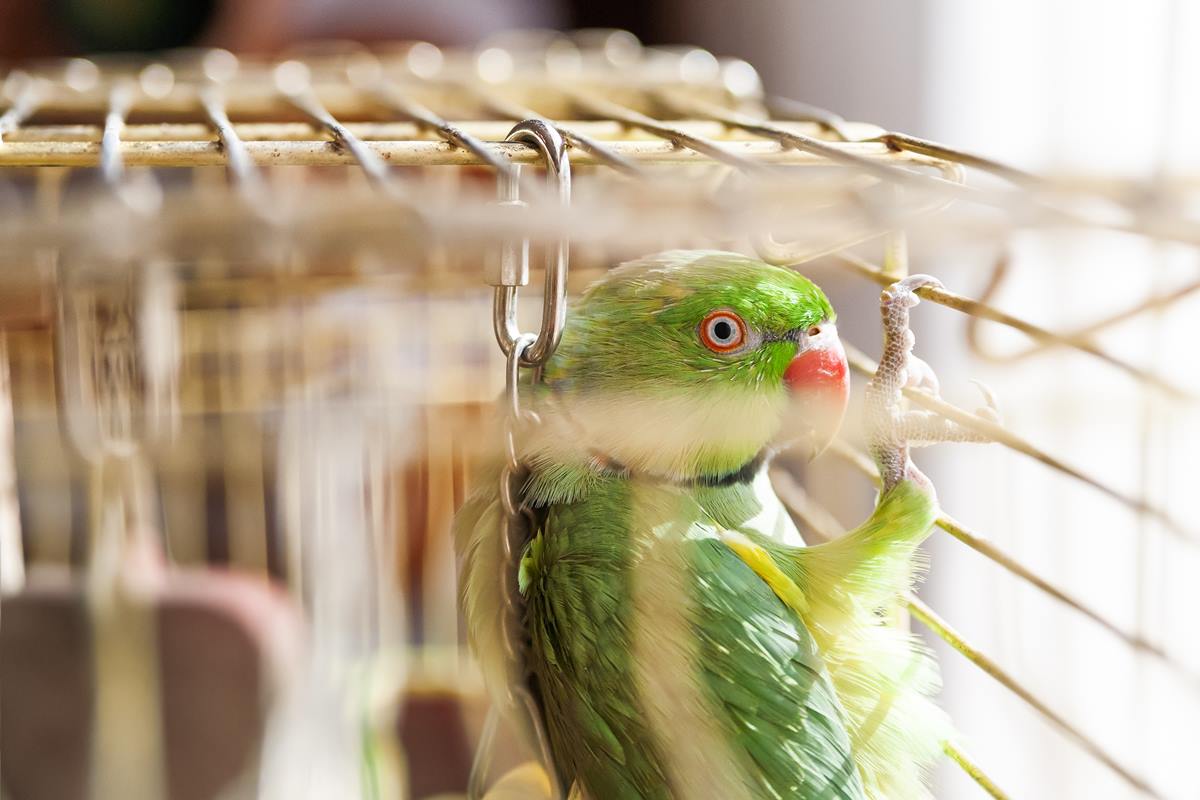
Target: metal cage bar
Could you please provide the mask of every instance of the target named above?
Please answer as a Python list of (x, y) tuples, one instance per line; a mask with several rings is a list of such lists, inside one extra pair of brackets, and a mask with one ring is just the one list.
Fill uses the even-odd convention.
[[(912, 615), (970, 662), (1010, 691), (1028, 705), (1040, 716), (1131, 786), (1148, 797), (1157, 798), (1163, 797), (1145, 779), (1132, 772), (1095, 740), (1065, 718), (976, 647), (972, 645), (935, 612), (913, 594), (907, 594), (904, 599), (905, 606)], [(834, 538), (842, 532), (829, 513), (799, 491), (793, 483), (773, 474), (773, 482), (787, 510), (824, 541)], [(961, 752), (947, 753), (972, 779), (993, 796), (997, 796), (994, 782)], [(878, 483), (878, 476), (866, 455), (838, 442), (834, 452), (845, 458)], [(943, 515), (937, 521), (938, 526), (945, 528), (953, 523)]]

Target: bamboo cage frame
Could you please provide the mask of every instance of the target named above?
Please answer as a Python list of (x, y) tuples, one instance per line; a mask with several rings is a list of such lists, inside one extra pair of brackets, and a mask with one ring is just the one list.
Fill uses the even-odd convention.
[[(659, 51), (632, 43), (624, 33), (559, 37), (532, 51), (498, 46), (471, 52), (443, 51), (421, 42), (378, 54), (351, 47), (339, 53), (242, 63), (224, 51), (188, 54), (129, 67), (79, 60), (11, 72), (3, 88), (8, 107), (0, 115), (0, 166), (12, 170), (98, 167), (106, 185), (118, 191), (134, 168), (225, 167), (252, 211), (262, 206), (263, 168), (357, 166), (374, 189), (403, 201), (408, 188), (399, 167), (481, 167), (500, 173), (539, 160), (534, 147), (502, 141), (514, 122), (526, 118), (546, 118), (567, 140), (573, 166), (607, 169), (631, 181), (654, 181), (664, 167), (717, 166), (751, 176), (782, 167), (841, 167), (883, 183), (930, 192), (942, 202), (962, 200), (1007, 207), (1016, 201), (1067, 221), (1081, 218), (1045, 200), (1082, 195), (1116, 204), (1135, 220), (1121, 229), (1174, 241), (1200, 241), (1200, 225), (1185, 220), (1158, 227), (1142, 222), (1134, 193), (1035, 176), (984, 157), (867, 124), (846, 122), (832, 112), (761, 96), (743, 61), (719, 61), (700, 50)], [(1033, 343), (1017, 359), (1050, 347), (1071, 348), (1178, 402), (1194, 401), (1165, 378), (1107, 352), (1090, 339), (1101, 324), (1162, 310), (1197, 290), (1200, 282), (1137, 304), (1075, 331), (1058, 332), (1001, 310), (989, 302), (940, 289), (920, 289), (921, 297), (969, 316), (1019, 331)], [(1183, 541), (1196, 543), (1195, 534), (1140, 496), (1116, 489), (1004, 427), (920, 392), (908, 391), (912, 403), (981, 431), (1005, 446), (1114, 500)], [(974, 647), (920, 600), (909, 598), (910, 613), (952, 647), (1035, 709), (1047, 722), (1147, 797), (1161, 797), (1155, 789)], [(948, 516), (936, 525), (980, 555), (1144, 653), (1173, 665), (1165, 650), (1123, 629)], [(889, 255), (877, 266), (845, 251), (825, 260), (866, 281), (886, 285), (905, 270), (902, 233), (888, 232)], [(836, 536), (827, 512), (813, 506), (784, 473), (772, 476), (788, 509), (815, 531)], [(953, 744), (946, 752), (993, 798), (1005, 795)], [(962, 182), (965, 170), (981, 171), (1020, 191), (978, 190)], [(875, 481), (874, 468), (861, 453), (843, 444), (835, 451)], [(869, 357), (850, 349), (851, 367), (866, 376), (875, 370)], [(0, 321), (18, 329), (26, 322)]]

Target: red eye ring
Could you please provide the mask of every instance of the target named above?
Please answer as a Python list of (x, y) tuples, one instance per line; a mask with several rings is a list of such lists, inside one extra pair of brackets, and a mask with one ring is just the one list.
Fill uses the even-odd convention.
[(699, 333), (702, 343), (710, 350), (719, 354), (726, 354), (737, 350), (744, 345), (748, 337), (747, 326), (740, 316), (729, 310), (716, 310), (709, 313), (700, 324)]

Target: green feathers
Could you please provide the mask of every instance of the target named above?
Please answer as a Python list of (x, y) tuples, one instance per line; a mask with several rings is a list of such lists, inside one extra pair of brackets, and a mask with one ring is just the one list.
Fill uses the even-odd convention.
[[(783, 375), (812, 327), (833, 321), (833, 312), (822, 291), (800, 274), (732, 253), (672, 251), (622, 265), (584, 293), (569, 315), (562, 343), (544, 370), (543, 385), (530, 390), (539, 414), (550, 420), (529, 444), (528, 456), (540, 473), (558, 470), (562, 475), (535, 478), (544, 491), (565, 492), (562, 484), (587, 477), (572, 469), (600, 454), (634, 471), (676, 478), (726, 474), (741, 468), (778, 434), (784, 408), (790, 402)], [(727, 314), (736, 346), (722, 347), (705, 338), (704, 322), (715, 313)]]
[[(838, 701), (813, 638), (793, 613), (719, 537), (720, 530), (688, 490), (611, 477), (596, 486), (586, 502), (551, 508), (525, 562), (533, 668), (545, 708), (556, 761), (564, 772), (580, 781), (591, 797), (634, 798), (680, 797), (857, 799), (864, 797)], [(721, 492), (745, 492), (744, 485)]]
[(941, 744), (951, 732), (948, 718), (929, 698), (941, 686), (932, 656), (913, 634), (890, 623), (900, 606), (902, 594), (912, 586), (916, 548), (928, 536), (938, 512), (934, 499), (913, 483), (905, 481), (881, 498), (871, 517), (859, 527), (828, 543), (806, 548), (782, 547), (761, 536), (757, 539), (780, 567), (802, 590), (810, 605), (801, 617), (817, 643), (846, 716), (855, 759), (870, 798), (926, 798), (926, 771), (941, 753)]
[[(518, 572), (533, 676), (558, 773), (594, 800), (677, 798), (844, 800), (906, 800), (925, 796), (923, 774), (939, 750), (946, 720), (928, 698), (938, 682), (931, 660), (910, 635), (884, 622), (911, 581), (915, 549), (929, 532), (936, 511), (932, 498), (907, 482), (885, 495), (868, 523), (834, 542), (806, 549), (766, 479), (765, 464), (791, 401), (790, 372), (802, 354), (836, 342), (832, 308), (820, 290), (803, 276), (732, 253), (671, 251), (620, 266), (585, 293), (571, 313), (563, 340), (538, 384), (524, 386), (523, 404), (536, 410), (541, 421), (522, 440), (522, 458), (530, 468), (524, 500), (538, 522)], [(505, 674), (495, 612), (502, 597), (499, 499), (490, 480), (456, 519), (462, 604), (469, 637), (494, 691)]]
[[(821, 290), (800, 274), (733, 253), (705, 251), (670, 251), (619, 266), (585, 293), (568, 320), (562, 344), (545, 372), (548, 383), (566, 382), (575, 390), (607, 393), (617, 391), (667, 393), (700, 387), (716, 390), (738, 387), (764, 391), (779, 390), (783, 372), (797, 348), (787, 334), (833, 318), (833, 311)], [(735, 312), (747, 323), (750, 342), (760, 344), (742, 357), (730, 357), (709, 351), (697, 336), (697, 327), (711, 310), (726, 308)]]

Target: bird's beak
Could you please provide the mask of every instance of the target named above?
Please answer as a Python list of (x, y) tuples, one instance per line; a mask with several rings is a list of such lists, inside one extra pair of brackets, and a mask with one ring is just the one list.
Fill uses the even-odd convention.
[(848, 363), (835, 326), (831, 323), (823, 323), (818, 334), (803, 337), (800, 350), (786, 369), (784, 378), (791, 400), (788, 420), (784, 426), (799, 446), (808, 448), (810, 459), (814, 458), (827, 448), (840, 428), (847, 407), (849, 394)]

